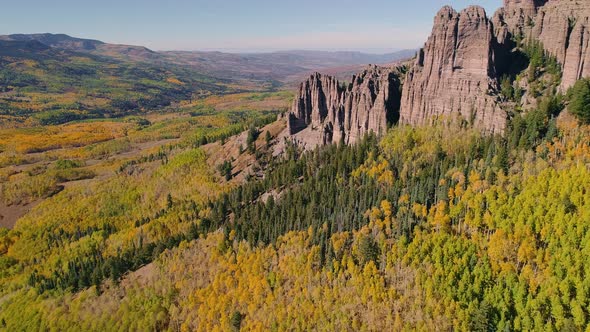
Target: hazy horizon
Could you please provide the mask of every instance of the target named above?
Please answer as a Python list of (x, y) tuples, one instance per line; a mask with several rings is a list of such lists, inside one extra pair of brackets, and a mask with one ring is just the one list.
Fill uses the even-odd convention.
[(246, 3), (222, 0), (211, 3), (204, 1), (172, 0), (164, 4), (155, 0), (131, 0), (123, 1), (107, 0), (83, 4), (74, 0), (58, 0), (49, 2), (38, 0), (23, 0), (10, 5), (13, 12), (26, 12), (27, 16), (12, 15), (0, 21), (0, 34), (31, 33), (63, 33), (75, 37), (101, 40), (110, 43), (144, 46), (156, 51), (218, 51), (234, 53), (255, 53), (291, 50), (358, 51), (365, 53), (380, 54), (406, 49), (420, 48), (431, 31), (433, 17), (441, 7), (448, 4), (459, 10), (471, 4), (484, 6), (489, 16), (502, 5), (500, 0), (463, 1), (416, 0), (411, 2), (396, 0), (368, 0), (361, 3), (349, 0), (319, 2), (307, 0), (280, 2), (265, 0), (253, 0)]
[(153, 51), (166, 52), (217, 52), (235, 54), (252, 54), (273, 53), (277, 53), (309, 52), (307, 51), (316, 52), (328, 52), (332, 53), (343, 52), (348, 52), (352, 53), (356, 52), (365, 54), (376, 55), (384, 55), (398, 52), (416, 50), (422, 46), (417, 46), (413, 48), (407, 48), (401, 49), (397, 48), (369, 49), (341, 48), (343, 49), (335, 48), (328, 48), (324, 49), (320, 48), (315, 48), (302, 49), (296, 48), (292, 49), (286, 48), (273, 49), (269, 48), (265, 49), (239, 49), (229, 48), (219, 49), (215, 48), (211, 49), (203, 48), (205, 49), (187, 49), (183, 50), (179, 49), (161, 50), (155, 50)]

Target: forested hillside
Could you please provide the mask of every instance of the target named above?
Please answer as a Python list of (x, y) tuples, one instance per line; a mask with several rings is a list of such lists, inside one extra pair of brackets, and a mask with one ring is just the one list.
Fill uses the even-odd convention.
[[(275, 91), (275, 81), (260, 81), (243, 68), (241, 75), (252, 76), (253, 87), (203, 75), (184, 66), (209, 61), (195, 53), (177, 62), (159, 63), (152, 51), (57, 35), (20, 35), (0, 39), (0, 331), (548, 331), (590, 331), (590, 79), (584, 79), (585, 61), (573, 66), (570, 58), (580, 62), (587, 50), (576, 49), (570, 37), (588, 38), (586, 24), (574, 9), (590, 9), (576, 0), (508, 0), (492, 20), (482, 8), (473, 6), (458, 12), (447, 6), (437, 14), (432, 35), (415, 60), (395, 69), (373, 67), (347, 84), (315, 73), (296, 91)], [(210, 68), (233, 76), (234, 70), (223, 64), (246, 61), (246, 68), (268, 68), (262, 57), (231, 57)], [(534, 23), (560, 22), (565, 38), (546, 35), (550, 27)], [(298, 138), (297, 129), (319, 132)], [(563, 45), (568, 56), (555, 52), (554, 45)]]
[[(523, 72), (521, 78), (505, 78), (506, 103), (516, 105), (503, 135), (483, 134), (465, 121), (441, 118), (434, 126), (394, 126), (383, 136), (368, 135), (352, 145), (332, 144), (307, 152), (279, 135), (281, 121), (267, 125), (291, 96), (287, 93), (242, 94), (208, 98), (183, 105), (176, 114), (164, 112), (99, 122), (95, 121), (3, 131), (1, 204), (36, 204), (9, 230), (0, 230), (0, 330), (166, 330), (170, 331), (285, 330), (586, 330), (589, 316), (586, 245), (590, 227), (590, 129), (587, 124), (590, 91), (588, 81), (580, 80), (566, 95), (555, 93), (559, 72), (547, 70), (550, 59), (532, 45), (528, 57), (539, 60), (539, 70)], [(514, 97), (514, 86), (529, 75), (545, 77), (545, 83), (538, 87), (534, 109), (522, 111)]]
[[(455, 329), (462, 330), (577, 330), (587, 328), (588, 296), (586, 241), (589, 235), (590, 129), (566, 115), (557, 125), (549, 108), (542, 107), (534, 114), (512, 119), (506, 136), (482, 136), (476, 130), (456, 127), (450, 122), (431, 127), (394, 127), (383, 139), (369, 136), (353, 146), (333, 145), (303, 153), (291, 145), (283, 158), (268, 163), (265, 177), (224, 189), (213, 180), (216, 170), (209, 170), (200, 148), (166, 153), (166, 160), (152, 172), (117, 176), (105, 184), (61, 194), (43, 204), (13, 229), (2, 234), (2, 296), (0, 322), (5, 329), (77, 329), (103, 331), (115, 329), (200, 330), (207, 331), (236, 329), (297, 330)], [(265, 157), (262, 143), (240, 153), (257, 153)], [(121, 192), (109, 192), (110, 185), (127, 189)]]

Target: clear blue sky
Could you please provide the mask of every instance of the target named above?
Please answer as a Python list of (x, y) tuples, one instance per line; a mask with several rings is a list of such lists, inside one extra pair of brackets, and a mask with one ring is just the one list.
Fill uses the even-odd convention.
[(430, 32), (434, 15), (444, 4), (449, 4), (459, 10), (473, 3), (485, 7), (490, 17), (501, 4), (502, 0), (288, 0), (53, 0), (0, 0), (3, 4), (0, 16), (0, 34), (49, 32), (102, 40), (106, 42), (141, 45), (157, 50), (203, 50), (258, 51), (296, 49), (357, 50), (383, 52), (395, 49), (420, 47)]

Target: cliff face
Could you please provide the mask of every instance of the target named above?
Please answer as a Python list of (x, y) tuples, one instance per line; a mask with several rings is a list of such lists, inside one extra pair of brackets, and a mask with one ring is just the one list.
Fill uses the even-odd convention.
[(562, 88), (566, 89), (570, 87), (580, 78), (590, 76), (590, 51), (589, 47), (590, 35), (590, 1), (560, 0), (551, 0), (544, 6), (540, 8), (535, 21), (535, 25), (532, 30), (531, 37), (538, 39), (542, 42), (547, 51), (554, 55), (563, 66)]
[(547, 52), (555, 57), (562, 66), (563, 74), (560, 88), (563, 92), (582, 77), (590, 77), (590, 1), (570, 0), (505, 0), (503, 8), (499, 9), (491, 20), (487, 18), (484, 9), (477, 7), (470, 7), (458, 13), (449, 7), (444, 7), (436, 16), (432, 33), (418, 57), (415, 65), (409, 72), (404, 85), (401, 106), (401, 122), (411, 124), (429, 123), (438, 118), (453, 118), (459, 115), (464, 119), (487, 132), (503, 132), (506, 122), (506, 113), (501, 109), (498, 98), (498, 79), (514, 60), (511, 50), (515, 46), (512, 37), (538, 40), (543, 44)]
[(342, 142), (349, 144), (371, 131), (377, 134), (385, 132), (388, 122), (395, 122), (399, 110), (400, 88), (400, 81), (397, 69), (372, 66), (363, 72), (353, 77), (351, 82), (346, 88), (334, 78), (316, 73), (300, 85), (299, 90), (290, 112), (287, 116), (288, 132), (295, 141), (306, 147), (314, 147), (315, 145)]
[(459, 116), (485, 131), (492, 132), (503, 132), (506, 121), (506, 114), (498, 105), (497, 98), (491, 96), (497, 85), (495, 78), (495, 36), (494, 29), (483, 8), (472, 6), (459, 13), (447, 6), (440, 10), (435, 19), (432, 33), (418, 57), (414, 66), (409, 72), (405, 80), (401, 103), (400, 122), (410, 124), (423, 124), (430, 123), (438, 118), (454, 119)]
[(494, 18), (495, 23), (510, 33), (528, 38), (536, 39), (542, 42), (546, 50), (562, 64), (563, 74), (561, 89), (565, 90), (570, 87), (580, 78), (590, 76), (590, 1), (572, 0), (547, 0), (542, 1), (527, 0), (505, 0), (504, 7), (497, 12)]
[(495, 29), (495, 34), (499, 45), (510, 44), (511, 37), (516, 35), (523, 36), (530, 34), (533, 27), (533, 23), (538, 11), (538, 8), (543, 5), (546, 1), (528, 0), (504, 0), (504, 6), (497, 11), (493, 17), (492, 21)]
[(507, 120), (507, 113), (502, 107), (502, 99), (499, 95), (499, 78), (506, 74), (515, 75), (526, 60), (515, 47), (514, 39), (532, 39), (541, 41), (547, 52), (556, 57), (563, 70), (560, 90), (564, 91), (582, 77), (590, 77), (590, 0), (505, 0), (503, 8), (499, 9), (490, 20), (482, 7), (473, 6), (458, 12), (447, 6), (437, 13), (431, 35), (419, 53), (404, 79), (402, 95), (398, 94), (399, 82), (391, 70), (373, 67), (354, 78), (352, 84), (344, 89), (335, 79), (317, 74), (302, 84), (288, 119), (289, 133), (306, 146), (336, 142), (352, 143), (365, 133), (371, 131), (378, 133), (385, 131), (388, 121), (395, 123), (398, 115), (401, 123), (416, 125), (429, 124), (439, 119), (447, 121), (464, 121), (489, 133), (503, 133)]

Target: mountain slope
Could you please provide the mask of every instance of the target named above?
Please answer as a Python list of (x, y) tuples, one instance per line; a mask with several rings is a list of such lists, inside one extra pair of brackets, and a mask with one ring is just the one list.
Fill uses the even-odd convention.
[[(250, 109), (273, 94), (212, 97), (209, 103), (190, 103), (180, 115), (155, 114), (103, 126), (83, 123), (69, 128), (100, 140), (115, 134), (113, 145), (93, 144), (79, 151), (80, 136), (61, 137), (73, 150), (47, 155), (49, 164), (2, 171), (0, 179), (11, 179), (11, 186), (0, 185), (0, 189), (10, 202), (50, 195), (17, 222), (13, 230), (0, 229), (0, 329), (8, 330), (271, 331), (587, 331), (590, 327), (590, 128), (563, 111), (568, 99), (559, 93), (562, 82), (561, 61), (536, 39), (520, 37), (494, 23), (481, 8), (471, 7), (459, 13), (446, 6), (436, 15), (434, 31), (402, 83), (404, 68), (370, 67), (347, 84), (322, 74), (313, 74), (301, 85), (285, 122), (274, 122), (273, 103), (254, 120)], [(45, 132), (38, 129), (3, 132), (8, 148), (35, 149), (21, 138), (34, 136), (48, 148), (58, 149), (50, 139), (61, 136), (67, 125)], [(562, 1), (509, 0), (505, 3), (521, 7), (514, 22), (526, 21), (523, 31), (533, 27), (527, 16), (544, 10), (539, 5), (583, 3)], [(309, 152), (278, 134), (286, 124), (291, 138), (311, 130), (316, 148)], [(32, 48), (49, 60), (66, 52), (21, 40), (12, 53)], [(99, 170), (104, 177), (51, 191), (59, 178), (84, 180)], [(167, 140), (133, 154), (131, 146), (151, 137)], [(579, 108), (590, 105), (590, 80), (579, 89)], [(98, 168), (94, 158), (114, 153), (123, 158), (104, 159)], [(87, 165), (77, 160), (54, 160), (72, 156), (92, 158)], [(543, 33), (560, 31), (544, 21)], [(399, 114), (395, 111), (408, 99), (413, 102)], [(232, 105), (219, 117), (220, 109), (211, 105)], [(389, 129), (398, 114), (404, 120)], [(282, 102), (289, 94), (278, 94), (276, 101)], [(282, 145), (282, 154), (273, 154)]]
[(96, 40), (76, 38), (63, 34), (39, 33), (41, 34), (20, 34), (4, 35), (0, 36), (0, 40), (9, 41), (37, 41), (48, 46), (56, 48), (65, 49), (73, 51), (89, 51), (94, 50), (98, 47), (106, 43)]
[(358, 52), (349, 52), (339, 51), (335, 52), (295, 50), (266, 53), (234, 53), (187, 51), (170, 51), (156, 52), (140, 46), (110, 44), (95, 40), (77, 38), (62, 34), (45, 34), (17, 34), (0, 36), (0, 40), (9, 41), (37, 41), (54, 48), (105, 56), (127, 60), (149, 62), (155, 64), (174, 64), (187, 67), (207, 75), (224, 79), (247, 81), (251, 80), (262, 81), (279, 81), (285, 83), (291, 83), (301, 75), (306, 75), (316, 70), (351, 66), (355, 66), (357, 70), (368, 64), (386, 64), (410, 58), (415, 55), (415, 50), (406, 50), (385, 54), (377, 55)]
[(136, 60), (158, 59), (158, 54), (150, 49), (140, 46), (113, 44), (106, 43), (98, 40), (78, 38), (63, 34), (40, 33), (38, 34), (22, 34), (0, 35), (0, 40), (7, 41), (36, 41), (56, 49), (66, 50), (76, 52), (82, 52), (114, 57), (131, 59)]
[(85, 52), (80, 52), (48, 46), (36, 40), (29, 41), (0, 41), (0, 114), (6, 125), (17, 125), (31, 119), (36, 119), (42, 124), (55, 124), (83, 118), (94, 117), (116, 116), (166, 107), (172, 103), (214, 93), (236, 90), (228, 88), (229, 82), (209, 77), (190, 69), (168, 64), (156, 65), (144, 62), (131, 61)]
[(330, 52), (294, 51), (259, 54), (229, 54), (217, 52), (157, 52), (138, 46), (108, 44), (101, 41), (71, 37), (63, 34), (19, 34), (0, 36), (0, 100), (0, 122), (7, 126), (18, 126), (30, 121), (43, 124), (56, 124), (79, 119), (117, 116), (163, 108), (183, 100), (189, 100), (206, 95), (249, 90), (263, 90), (274, 89), (315, 69), (337, 68), (331, 71), (354, 71), (364, 63), (375, 62), (391, 62), (408, 56), (413, 51), (405, 51), (383, 55), (372, 55), (355, 52)]

